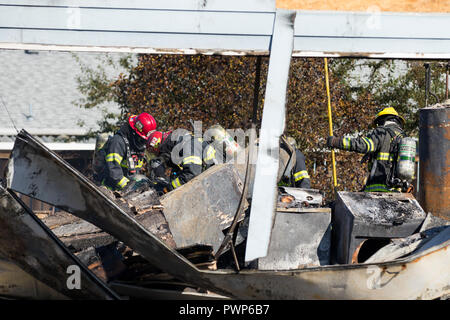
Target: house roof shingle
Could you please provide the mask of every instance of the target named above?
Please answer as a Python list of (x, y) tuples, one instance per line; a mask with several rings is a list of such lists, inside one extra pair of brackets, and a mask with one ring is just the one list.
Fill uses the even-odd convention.
[[(38, 51), (29, 53), (21, 50), (0, 50), (0, 96), (4, 102), (18, 130), (24, 129), (38, 133), (41, 129), (43, 135), (47, 134), (58, 133), (71, 135), (82, 134), (90, 129), (98, 129), (98, 122), (102, 117), (101, 108), (87, 109), (76, 106), (73, 102), (79, 100), (82, 96), (78, 89), (76, 79), (81, 73), (81, 66), (72, 53), (68, 52)], [(2, 103), (0, 101), (0, 141), (11, 141), (14, 137), (15, 130), (12, 122)], [(100, 63), (100, 59), (106, 55), (102, 53), (78, 52), (76, 54), (82, 63), (89, 67), (94, 68)], [(101, 106), (113, 112), (119, 112), (118, 104), (108, 103)], [(108, 76), (118, 75), (120, 71), (108, 66), (104, 66)], [(85, 123), (81, 127), (79, 123)]]

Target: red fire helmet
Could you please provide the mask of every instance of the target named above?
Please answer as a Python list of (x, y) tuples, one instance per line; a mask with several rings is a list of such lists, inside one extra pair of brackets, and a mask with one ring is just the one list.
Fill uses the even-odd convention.
[(155, 130), (157, 125), (155, 119), (149, 114), (144, 112), (144, 113), (139, 114), (138, 116), (134, 115), (130, 117), (129, 117), (128, 121), (130, 125), (137, 134), (143, 138), (143, 139), (148, 140), (148, 134)]
[(161, 145), (167, 138), (171, 131), (168, 132), (154, 131), (149, 136), (147, 144), (147, 149), (150, 153), (159, 154), (159, 149)]

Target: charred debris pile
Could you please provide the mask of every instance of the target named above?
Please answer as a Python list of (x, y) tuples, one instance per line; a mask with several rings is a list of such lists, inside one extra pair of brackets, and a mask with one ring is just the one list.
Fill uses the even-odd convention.
[[(0, 222), (4, 231), (0, 243), (0, 259), (12, 262), (49, 287), (70, 298), (151, 298), (190, 298), (213, 299), (242, 298), (304, 298), (312, 295), (316, 288), (299, 293), (275, 284), (279, 280), (258, 282), (265, 277), (257, 272), (266, 272), (267, 278), (291, 277), (295, 281), (308, 274), (302, 271), (336, 270), (337, 281), (343, 281), (339, 274), (358, 270), (350, 266), (365, 268), (364, 263), (386, 263), (415, 254), (437, 235), (445, 237), (437, 244), (448, 246), (448, 221), (426, 214), (411, 194), (338, 192), (333, 205), (325, 204), (319, 190), (279, 187), (270, 244), (267, 256), (246, 263), (244, 257), (252, 196), (241, 198), (244, 188), (242, 168), (227, 164), (213, 166), (188, 183), (160, 197), (154, 189), (140, 189), (124, 194), (97, 187), (31, 136), (23, 131), (17, 140), (9, 164), (6, 184), (1, 188)], [(60, 270), (49, 270), (48, 260), (63, 270), (71, 263), (79, 266), (94, 288), (83, 296), (75, 296), (57, 281), (63, 276)], [(18, 193), (37, 198), (60, 209), (53, 214), (37, 216), (17, 197)], [(355, 289), (347, 297), (369, 294), (363, 289)], [(448, 288), (448, 283), (436, 294), (441, 296)], [(241, 281), (248, 281), (246, 288), (242, 289)], [(234, 280), (244, 274), (244, 280)]]

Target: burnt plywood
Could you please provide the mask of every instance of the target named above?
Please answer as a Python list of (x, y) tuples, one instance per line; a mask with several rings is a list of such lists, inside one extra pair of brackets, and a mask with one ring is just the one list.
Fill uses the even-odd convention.
[(154, 235), (159, 239), (164, 242), (167, 246), (171, 248), (175, 248), (176, 244), (174, 240), (168, 225), (167, 221), (164, 216), (161, 210), (152, 210), (154, 211), (147, 212), (137, 216), (135, 218), (143, 227)]
[(230, 164), (220, 164), (212, 167), (187, 183), (163, 196), (160, 200), (163, 207), (163, 212), (173, 236), (175, 242), (179, 248), (197, 244), (212, 245), (216, 253), (224, 238), (223, 230), (230, 226), (239, 204), (243, 186), (243, 184), (234, 166)]

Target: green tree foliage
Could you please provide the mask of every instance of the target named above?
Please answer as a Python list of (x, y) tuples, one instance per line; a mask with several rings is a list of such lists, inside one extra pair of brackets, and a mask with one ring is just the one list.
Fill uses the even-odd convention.
[[(115, 79), (108, 79), (100, 73), (85, 71), (85, 78), (80, 80), (80, 89), (86, 96), (86, 100), (80, 103), (90, 108), (106, 100), (119, 102), (122, 112), (119, 120), (124, 120), (128, 115), (147, 111), (157, 119), (159, 129), (166, 130), (182, 127), (191, 130), (190, 121), (202, 121), (204, 130), (217, 123), (228, 129), (249, 129), (252, 115), (257, 56), (155, 55), (139, 55), (137, 66), (127, 65), (128, 72)], [(400, 64), (391, 60), (329, 59), (330, 88), (334, 135), (362, 135), (370, 129), (374, 115), (384, 107), (393, 106), (407, 118), (409, 132), (416, 133), (418, 109), (424, 106), (424, 73), (423, 62), (409, 61)], [(291, 65), (287, 99), (286, 133), (296, 139), (299, 147), (306, 155), (307, 166), (312, 182), (312, 187), (325, 191), (329, 198), (332, 193), (331, 153), (323, 147), (329, 132), (324, 66), (322, 58), (293, 58)], [(363, 187), (367, 166), (360, 163), (361, 155), (336, 150), (336, 164), (339, 190), (358, 191)], [(262, 62), (258, 106), (259, 119), (263, 107), (269, 57), (263, 57)], [(433, 90), (442, 96), (442, 67), (434, 62), (432, 66)], [(111, 130), (117, 127), (100, 124), (103, 131)], [(119, 63), (127, 64), (128, 59)], [(362, 79), (361, 72), (365, 75)]]
[[(428, 106), (445, 100), (445, 75), (448, 62), (439, 61), (407, 60), (403, 61), (399, 60), (371, 60), (343, 59), (338, 62), (337, 70), (342, 85), (353, 95), (365, 97), (369, 96), (373, 103), (381, 107), (393, 106), (406, 120), (406, 129), (409, 134), (418, 137), (418, 129), (419, 109), (425, 108), (426, 98), (425, 64), (428, 64), (430, 68), (430, 89), (431, 93), (428, 98)], [(365, 79), (353, 79), (361, 77), (354, 71), (359, 71), (366, 74)]]
[[(156, 117), (159, 128), (164, 130), (181, 127), (190, 129), (189, 120), (202, 121), (204, 129), (218, 122), (226, 128), (248, 128), (248, 124), (252, 114), (253, 96), (256, 57), (240, 57), (189, 55), (141, 55), (137, 66), (133, 68), (128, 76), (122, 76), (112, 84), (120, 106), (126, 106), (127, 113), (135, 114), (143, 111), (147, 111)], [(267, 63), (263, 63), (263, 74), (267, 69)], [(260, 93), (264, 92), (264, 82), (262, 84)]]

